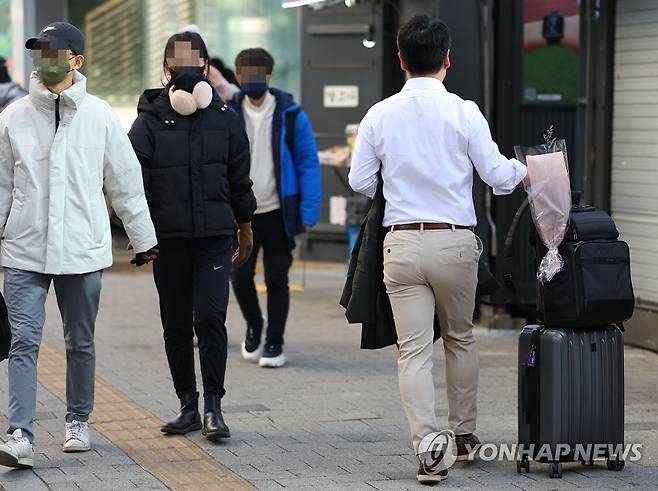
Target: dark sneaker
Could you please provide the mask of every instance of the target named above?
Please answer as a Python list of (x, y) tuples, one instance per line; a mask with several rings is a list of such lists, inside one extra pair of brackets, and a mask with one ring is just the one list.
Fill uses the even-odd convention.
[(248, 326), (244, 342), (243, 340), (241, 351), (242, 356), (246, 361), (255, 363), (259, 361), (262, 353), (261, 336), (262, 331), (258, 331), (251, 326)]
[(448, 470), (446, 469), (439, 472), (435, 473), (428, 472), (425, 468), (421, 462), (417, 475), (417, 481), (422, 484), (432, 485), (444, 480), (448, 478)]
[(468, 434), (456, 435), (455, 439), (457, 448), (457, 461), (472, 460), (474, 456), (481, 444), (480, 439), (472, 433)]
[(283, 345), (271, 343), (266, 344), (261, 357), (260, 356), (259, 365), (262, 367), (275, 368), (282, 367), (286, 362), (286, 358), (283, 353), (282, 346)]

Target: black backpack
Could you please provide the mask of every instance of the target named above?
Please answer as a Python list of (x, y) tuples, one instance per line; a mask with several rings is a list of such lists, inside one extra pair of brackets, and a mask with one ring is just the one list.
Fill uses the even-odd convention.
[[(548, 328), (584, 328), (624, 322), (632, 316), (635, 302), (631, 278), (629, 247), (626, 242), (618, 240), (619, 233), (612, 219), (608, 214), (593, 207), (572, 207), (569, 223), (563, 242), (559, 247), (559, 252), (564, 261), (564, 268), (554, 276), (550, 282), (544, 283), (539, 282), (537, 290), (537, 304), (538, 318)], [(537, 259), (541, 259), (547, 251), (546, 247), (537, 240)]]
[(11, 340), (11, 329), (10, 324), (8, 318), (8, 313), (4, 299), (0, 293), (0, 361), (8, 358), (10, 348)]

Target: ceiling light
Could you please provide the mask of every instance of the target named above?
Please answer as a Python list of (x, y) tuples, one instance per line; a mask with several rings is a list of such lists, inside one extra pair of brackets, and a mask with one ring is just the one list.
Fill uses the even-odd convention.
[(363, 39), (362, 43), (364, 47), (370, 49), (375, 47), (376, 43), (374, 39), (374, 26), (370, 25), (369, 31), (367, 37)]
[(286, 1), (282, 1), (282, 7), (285, 8), (293, 8), (303, 6), (310, 5), (322, 2), (326, 0), (290, 0)]

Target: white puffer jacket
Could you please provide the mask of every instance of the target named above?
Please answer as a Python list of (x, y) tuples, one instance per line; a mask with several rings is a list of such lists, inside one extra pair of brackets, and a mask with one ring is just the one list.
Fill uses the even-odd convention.
[(106, 102), (86, 93), (86, 77), (75, 71), (73, 86), (61, 93), (59, 102), (60, 126), (55, 132), (55, 109), (57, 96), (49, 91), (33, 72), (31, 77), (29, 95), (9, 106), (0, 116), (0, 244), (2, 266), (47, 274), (81, 274), (108, 268), (112, 263), (112, 245), (110, 225), (103, 193), (104, 188), (112, 206), (120, 218), (136, 251), (143, 252), (155, 246), (157, 241), (144, 193), (141, 168), (118, 117)]

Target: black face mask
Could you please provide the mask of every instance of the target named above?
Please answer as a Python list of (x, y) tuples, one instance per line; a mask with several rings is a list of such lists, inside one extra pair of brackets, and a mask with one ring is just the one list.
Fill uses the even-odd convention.
[(195, 85), (204, 79), (204, 67), (179, 67), (175, 69), (170, 69), (170, 75), (172, 84), (178, 89), (184, 90), (191, 93)]

